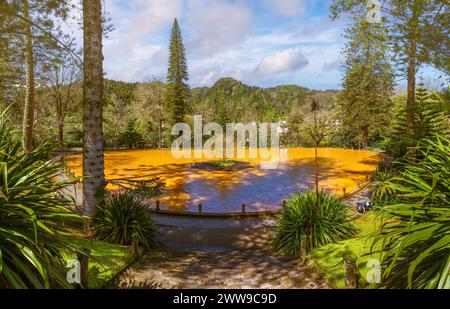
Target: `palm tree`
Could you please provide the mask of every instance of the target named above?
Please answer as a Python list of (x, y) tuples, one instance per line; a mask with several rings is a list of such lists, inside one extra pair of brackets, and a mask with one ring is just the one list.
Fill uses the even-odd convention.
[(102, 34), (102, 25), (101, 0), (83, 0), (83, 7), (84, 71), (83, 96), (84, 108), (83, 124), (84, 128), (83, 153), (83, 204), (84, 214), (92, 219), (95, 217), (95, 209), (102, 199), (104, 190), (104, 171), (103, 138), (102, 122), (103, 114), (102, 102), (103, 92), (103, 75)]

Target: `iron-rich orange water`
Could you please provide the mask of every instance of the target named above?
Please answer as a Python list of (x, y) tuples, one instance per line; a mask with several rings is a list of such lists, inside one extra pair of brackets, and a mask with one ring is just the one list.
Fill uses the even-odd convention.
[[(244, 159), (236, 158), (236, 160), (251, 162), (254, 167), (237, 171), (208, 171), (192, 167), (191, 163), (211, 160), (207, 159), (174, 158), (169, 150), (147, 150), (115, 151), (105, 152), (105, 173), (106, 179), (130, 178), (143, 179), (154, 177), (159, 177), (165, 182), (163, 195), (160, 199), (162, 208), (173, 210), (196, 211), (198, 203), (202, 203), (204, 212), (238, 212), (244, 202), (248, 211), (257, 211), (277, 209), (281, 207), (282, 201), (292, 195), (313, 186), (314, 182), (314, 148), (292, 148), (284, 150), (284, 156), (279, 159), (279, 164), (271, 165), (272, 169), (262, 169), (268, 165), (261, 165), (262, 160), (260, 155), (254, 159)], [(357, 188), (359, 183), (363, 183), (367, 175), (376, 169), (379, 159), (378, 154), (368, 151), (332, 148), (320, 148), (318, 152), (319, 164), (320, 187), (327, 191), (341, 195), (344, 189), (349, 192)], [(65, 162), (69, 169), (77, 176), (82, 176), (82, 155), (73, 155), (65, 157)]]

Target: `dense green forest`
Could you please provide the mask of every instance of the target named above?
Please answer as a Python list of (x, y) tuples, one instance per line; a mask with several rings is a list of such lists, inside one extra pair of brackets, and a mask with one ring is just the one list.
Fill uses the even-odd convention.
[[(284, 85), (268, 88), (263, 88), (247, 85), (228, 76), (219, 80), (211, 87), (191, 88), (187, 106), (188, 112), (184, 119), (189, 123), (192, 119), (192, 115), (202, 115), (204, 124), (213, 121), (223, 125), (228, 122), (282, 122), (290, 133), (282, 137), (283, 146), (313, 146), (308, 130), (311, 120), (310, 100), (315, 100), (319, 103), (321, 117), (325, 119), (328, 133), (321, 146), (362, 148), (367, 147), (385, 147), (391, 144), (396, 152), (401, 152), (401, 142), (399, 130), (405, 127), (404, 110), (406, 96), (402, 93), (389, 95), (384, 103), (384, 109), (377, 119), (375, 114), (363, 115), (359, 120), (367, 122), (378, 131), (371, 133), (369, 144), (361, 144), (355, 132), (361, 125), (351, 120), (339, 102), (347, 92), (335, 90), (313, 90), (295, 85)], [(130, 83), (105, 79), (104, 84), (104, 128), (105, 144), (107, 148), (149, 148), (168, 147), (170, 139), (170, 111), (166, 105), (165, 97), (166, 83), (159, 81), (153, 81), (142, 83)], [(37, 143), (49, 140), (59, 144), (61, 149), (82, 147), (82, 107), (81, 82), (76, 81), (70, 84), (38, 88), (36, 92), (37, 113), (35, 129)], [(416, 118), (423, 123), (423, 130), (433, 132), (446, 132), (449, 110), (449, 91), (430, 92), (422, 85), (418, 90), (418, 108)], [(20, 131), (21, 118), (24, 95), (19, 87), (14, 96), (9, 100), (2, 102), (3, 108), (10, 105), (8, 113)], [(429, 125), (437, 129), (428, 129), (426, 124), (436, 113), (440, 116)]]
[[(264, 88), (249, 86), (231, 78), (222, 78), (211, 87), (192, 88), (188, 103), (189, 115), (202, 115), (204, 123), (214, 121), (219, 123), (234, 122), (277, 122), (285, 120), (292, 132), (288, 141), (289, 145), (303, 145), (308, 143), (307, 136), (303, 141), (301, 129), (301, 121), (309, 111), (307, 100), (313, 97), (320, 103), (324, 111), (334, 111), (333, 103), (338, 91), (332, 90), (326, 91), (310, 90), (306, 88), (294, 85), (286, 85), (269, 88)], [(165, 104), (164, 95), (166, 88), (166, 84), (159, 81), (154, 81), (143, 83), (128, 83), (120, 81), (104, 80), (104, 130), (106, 147), (114, 148), (158, 147), (159, 135), (160, 130), (164, 142), (160, 145), (167, 147), (169, 131), (169, 110)], [(64, 147), (80, 147), (82, 143), (81, 85), (79, 81), (69, 85), (64, 85), (60, 91), (64, 100), (69, 100), (70, 104), (64, 114), (64, 132), (63, 137)], [(37, 141), (49, 140), (58, 141), (59, 127), (52, 125), (58, 117), (55, 107), (56, 103), (53, 93), (55, 89), (47, 87), (37, 90), (37, 97), (38, 114), (36, 128), (36, 137)], [(11, 116), (20, 118), (23, 95), (19, 89), (11, 107)], [(132, 136), (132, 142), (123, 136)]]

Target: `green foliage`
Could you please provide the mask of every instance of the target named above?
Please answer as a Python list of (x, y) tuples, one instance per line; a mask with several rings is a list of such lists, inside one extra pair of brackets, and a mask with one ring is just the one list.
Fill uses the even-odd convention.
[(166, 89), (166, 85), (160, 81), (154, 81), (147, 83), (141, 83), (136, 86), (134, 97), (136, 98), (130, 103), (131, 107), (131, 117), (137, 120), (139, 130), (143, 135), (147, 146), (160, 148), (165, 146), (165, 140), (168, 140), (169, 130), (164, 128), (164, 125), (169, 117), (169, 113), (165, 107), (164, 97)]
[[(450, 38), (448, 35), (449, 13), (448, 1), (443, 0), (425, 1), (415, 1), (387, 0), (382, 3), (383, 12), (382, 16), (382, 20), (388, 32), (386, 43), (394, 53), (394, 59), (396, 63), (401, 69), (405, 69), (410, 60), (415, 65), (419, 63), (427, 63), (439, 68), (448, 73), (450, 69), (448, 60), (449, 56), (448, 46), (450, 45)], [(347, 12), (357, 15), (367, 12), (367, 0), (334, 0), (331, 9), (331, 18), (335, 19)], [(411, 46), (415, 47), (415, 52), (411, 53)]]
[(372, 182), (370, 183), (371, 201), (375, 206), (381, 206), (393, 200), (395, 196), (395, 190), (390, 187), (390, 181), (396, 176), (396, 172), (392, 166), (382, 166), (382, 168), (374, 172), (372, 176)]
[(423, 159), (419, 161), (411, 160), (402, 164), (403, 168), (399, 175), (391, 180), (389, 187), (397, 193), (396, 200), (381, 208), (384, 222), (381, 228), (380, 234), (375, 240), (375, 244), (382, 243), (382, 260), (383, 274), (382, 285), (388, 287), (407, 288), (450, 288), (450, 154), (450, 141), (442, 136), (434, 139), (421, 142), (417, 147), (417, 151)]
[(422, 87), (419, 87), (416, 92), (416, 98), (417, 102), (415, 112), (415, 129), (412, 135), (408, 133), (407, 126), (407, 120), (406, 109), (404, 104), (402, 98), (398, 98), (398, 105), (400, 105), (397, 109), (394, 123), (390, 133), (390, 141), (388, 145), (388, 149), (394, 157), (400, 157), (406, 154), (409, 147), (414, 148), (418, 141), (425, 139), (432, 139), (436, 134), (440, 134), (446, 136), (450, 134), (449, 116), (446, 111), (445, 102), (436, 99), (434, 94)]
[(227, 77), (219, 79), (211, 88), (196, 88), (192, 89), (191, 105), (194, 113), (204, 115), (204, 122), (215, 121), (222, 125), (227, 122), (240, 122), (247, 123), (253, 121), (278, 121), (282, 116), (283, 111), (290, 105), (283, 101), (278, 103), (272, 96), (268, 90), (257, 87), (252, 87), (244, 84), (232, 78)]
[(387, 52), (384, 41), (386, 35), (383, 27), (377, 24), (368, 23), (364, 18), (356, 21), (353, 27), (346, 30), (346, 37), (348, 42), (344, 51), (346, 58), (345, 66), (346, 70), (343, 82), (343, 90), (338, 94), (337, 107), (342, 124), (340, 128), (346, 145), (356, 148), (364, 148), (380, 139), (384, 134), (384, 128), (390, 124), (392, 105), (390, 98), (393, 92), (394, 84), (394, 74), (389, 61), (387, 59)]
[(172, 123), (176, 123), (183, 122), (185, 114), (187, 114), (188, 110), (187, 101), (189, 97), (189, 86), (187, 85), (188, 77), (188, 70), (186, 61), (185, 50), (180, 28), (177, 19), (175, 19), (173, 25), (171, 35), (169, 51), (169, 62), (167, 78), (168, 83), (165, 97), (166, 99), (166, 106), (170, 109)]
[[(108, 288), (111, 286), (112, 280), (118, 276), (121, 272), (135, 260), (133, 253), (128, 246), (124, 246), (113, 244), (98, 240), (82, 238), (76, 238), (71, 243), (79, 248), (85, 248), (90, 250), (88, 281), (89, 288)], [(67, 261), (76, 258), (76, 255), (69, 254), (65, 257)]]
[(137, 85), (136, 83), (129, 83), (125, 82), (105, 79), (104, 82), (104, 103), (106, 106), (110, 104), (115, 104), (114, 101), (119, 102), (125, 105), (129, 102), (133, 101), (135, 99), (134, 94), (135, 89)]
[(215, 165), (220, 168), (224, 168), (231, 167), (236, 165), (236, 161), (232, 161), (229, 160), (225, 161), (218, 161), (214, 162)]
[(308, 246), (310, 250), (314, 248), (348, 238), (356, 234), (357, 228), (350, 221), (348, 210), (348, 206), (342, 202), (339, 198), (329, 195), (324, 192), (320, 192), (318, 201), (315, 191), (309, 191), (293, 196), (287, 203), (280, 217), (274, 232), (272, 242), (275, 250), (286, 255), (296, 255), (300, 253), (301, 243), (300, 238), (303, 234), (307, 236)]
[(153, 198), (161, 194), (164, 183), (160, 181), (160, 178), (151, 178), (146, 180), (136, 179), (120, 179), (108, 180), (107, 183), (115, 186), (119, 188), (123, 192), (134, 195), (144, 200)]
[(105, 146), (115, 148), (120, 146), (117, 143), (119, 139), (119, 135), (122, 133), (120, 128), (124, 128), (128, 125), (129, 119), (134, 118), (131, 114), (133, 107), (131, 103), (135, 98), (134, 93), (136, 88), (136, 84), (110, 80), (104, 80), (104, 109), (103, 113), (104, 122), (103, 126)]
[(66, 228), (70, 222), (81, 223), (81, 217), (66, 208), (73, 203), (61, 192), (69, 185), (64, 181), (57, 181), (60, 170), (56, 161), (47, 159), (52, 148), (47, 144), (36, 147), (33, 151), (26, 153), (22, 152), (21, 141), (11, 131), (8, 124), (2, 115), (0, 121), (0, 287), (17, 288), (34, 288), (67, 287), (66, 274), (64, 256), (67, 252), (75, 252), (76, 248), (71, 245), (71, 237)]
[(289, 108), (294, 104), (304, 105), (306, 98), (310, 91), (309, 89), (295, 85), (283, 85), (265, 89), (274, 99), (276, 108), (280, 113), (285, 114), (289, 112)]
[(155, 232), (157, 228), (149, 213), (147, 205), (137, 196), (129, 192), (121, 192), (111, 196), (102, 204), (98, 206), (98, 210), (94, 225), (97, 237), (102, 240), (112, 243), (124, 245), (130, 245), (134, 243), (145, 248), (150, 248), (156, 246)]
[(145, 144), (144, 138), (143, 137), (141, 133), (136, 130), (136, 119), (132, 119), (128, 121), (125, 131), (124, 131), (119, 135), (117, 143), (120, 147), (124, 147), (128, 149), (139, 148), (143, 148)]

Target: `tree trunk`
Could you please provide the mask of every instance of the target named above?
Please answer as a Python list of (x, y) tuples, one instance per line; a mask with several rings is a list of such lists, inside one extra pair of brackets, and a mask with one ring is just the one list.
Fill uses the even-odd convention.
[(368, 126), (365, 126), (363, 129), (363, 135), (362, 144), (362, 148), (364, 148), (368, 147), (369, 139), (369, 130)]
[(317, 200), (316, 201), (317, 207), (319, 207), (319, 186), (318, 157), (318, 149), (319, 143), (318, 138), (317, 115), (317, 106), (315, 110), (314, 108), (314, 127), (315, 135), (314, 139), (315, 147), (315, 186), (316, 196)]
[(102, 34), (101, 5), (101, 0), (83, 0), (84, 53), (84, 74), (83, 91), (84, 113), (83, 121), (84, 129), (83, 152), (83, 204), (84, 214), (92, 220), (95, 216), (95, 211), (98, 204), (102, 201), (104, 192), (104, 167), (102, 117), (103, 109), (102, 103), (103, 91), (103, 75)]
[[(26, 22), (24, 33), (25, 48), (24, 55), (25, 53), (26, 71), (26, 92), (24, 108), (23, 127), (23, 146), (25, 151), (28, 152), (32, 151), (34, 147), (34, 122), (35, 104), (34, 100), (35, 92), (35, 80), (34, 65), (33, 44), (31, 26), (31, 22)], [(27, 19), (30, 19), (28, 1), (24, 1), (24, 14)]]
[(416, 66), (416, 44), (412, 41), (408, 51), (407, 78), (407, 100), (406, 104), (407, 116), (407, 132), (410, 137), (415, 133), (415, 109), (416, 105), (415, 98), (415, 88)]
[(158, 130), (158, 149), (161, 149), (162, 147), (162, 121), (161, 117), (159, 117)]
[(60, 150), (63, 150), (64, 148), (64, 118), (59, 118), (58, 121), (58, 145)]

